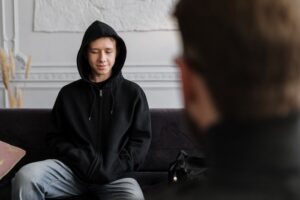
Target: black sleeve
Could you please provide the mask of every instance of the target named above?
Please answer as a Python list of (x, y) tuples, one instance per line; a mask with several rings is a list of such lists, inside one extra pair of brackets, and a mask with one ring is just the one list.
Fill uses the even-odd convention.
[(52, 127), (54, 128), (48, 132), (47, 137), (48, 148), (50, 148), (52, 154), (52, 158), (58, 159), (63, 162), (67, 165), (75, 172), (80, 176), (85, 176), (91, 163), (94, 159), (94, 152), (86, 153), (88, 150), (83, 147), (79, 147), (75, 146), (72, 142), (72, 134), (66, 127), (67, 122), (64, 110), (65, 109), (64, 100), (64, 93), (62, 89), (59, 93), (51, 113)]

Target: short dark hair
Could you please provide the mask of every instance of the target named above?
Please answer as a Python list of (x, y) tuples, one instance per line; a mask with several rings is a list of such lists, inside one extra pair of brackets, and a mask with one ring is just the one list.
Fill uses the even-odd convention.
[(203, 77), (207, 84), (217, 107), (223, 118), (240, 119), (260, 118), (287, 114), (300, 108), (299, 96), (300, 92), (300, 1), (289, 0), (180, 0), (175, 11), (175, 16), (178, 20), (184, 47), (184, 56), (192, 69)]
[(106, 38), (110, 39), (110, 40), (115, 42), (116, 50), (118, 54), (119, 50), (119, 46), (116, 38), (115, 38), (111, 36), (100, 36), (102, 37), (98, 37), (92, 40), (86, 45), (85, 52), (87, 54), (91, 43), (97, 40), (98, 39), (102, 38)]

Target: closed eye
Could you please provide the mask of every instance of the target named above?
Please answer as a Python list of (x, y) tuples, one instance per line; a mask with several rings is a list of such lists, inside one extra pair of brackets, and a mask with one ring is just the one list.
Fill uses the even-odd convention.
[(99, 50), (94, 49), (90, 49), (89, 51), (90, 53), (95, 54), (99, 53)]

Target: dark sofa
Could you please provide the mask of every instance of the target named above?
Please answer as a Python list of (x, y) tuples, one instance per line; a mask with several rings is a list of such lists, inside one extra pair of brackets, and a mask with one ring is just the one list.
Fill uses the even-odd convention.
[[(142, 167), (136, 172), (132, 173), (132, 176), (136, 178), (140, 184), (144, 192), (146, 199), (149, 199), (149, 194), (164, 186), (167, 182), (167, 171), (170, 163), (174, 161), (179, 150), (183, 149), (193, 155), (201, 155), (201, 154), (189, 139), (188, 135), (182, 125), (182, 109), (151, 109), (152, 131), (153, 137), (150, 149), (146, 159)], [(0, 140), (7, 142), (25, 149), (27, 152), (26, 156), (21, 160), (11, 172), (0, 181), (0, 200), (10, 200), (10, 180), (18, 169), (25, 164), (36, 161), (46, 159), (48, 156), (48, 151), (45, 142), (45, 135), (50, 128), (50, 109), (0, 109)], [(75, 199), (84, 199), (83, 197)]]

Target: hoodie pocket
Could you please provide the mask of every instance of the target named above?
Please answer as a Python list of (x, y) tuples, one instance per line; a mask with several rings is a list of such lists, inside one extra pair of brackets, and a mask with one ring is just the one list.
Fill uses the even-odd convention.
[(115, 152), (111, 152), (111, 157), (113, 157), (110, 164), (110, 172), (115, 176), (119, 176), (131, 169), (129, 169), (128, 161), (128, 157), (123, 155), (120, 153)]
[(99, 162), (100, 158), (98, 157), (101, 157), (97, 154), (96, 154), (94, 159), (89, 168), (88, 173), (87, 171), (87, 176), (89, 180), (96, 178), (94, 177), (93, 177), (98, 167), (100, 168), (99, 164), (100, 160)]

